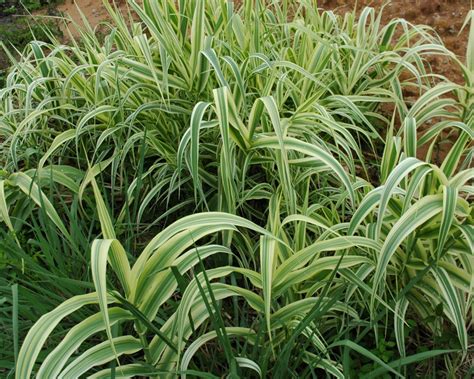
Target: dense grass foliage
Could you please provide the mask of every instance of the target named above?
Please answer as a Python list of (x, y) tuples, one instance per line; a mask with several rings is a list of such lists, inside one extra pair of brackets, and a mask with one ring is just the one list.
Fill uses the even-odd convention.
[[(358, 17), (318, 11), (316, 1), (282, 2), (244, 1), (240, 7), (223, 0), (144, 0), (141, 5), (129, 0), (133, 15), (124, 16), (106, 2), (111, 18), (106, 36), (99, 38), (87, 24), (70, 44), (31, 42), (9, 74), (0, 95), (0, 221), (2, 368), (18, 378), (133, 377), (160, 377), (229, 375), (233, 377), (380, 377), (384, 375), (444, 377), (466, 372), (472, 362), (473, 226), (474, 46), (473, 11), (466, 20), (471, 42), (464, 62), (445, 49), (431, 30), (396, 19), (382, 26), (380, 14), (367, 7)], [(425, 60), (431, 54), (445, 55), (464, 72), (465, 84), (460, 86), (431, 71)], [(439, 142), (454, 141), (441, 166), (433, 159)], [(416, 91), (417, 100), (405, 96)]]

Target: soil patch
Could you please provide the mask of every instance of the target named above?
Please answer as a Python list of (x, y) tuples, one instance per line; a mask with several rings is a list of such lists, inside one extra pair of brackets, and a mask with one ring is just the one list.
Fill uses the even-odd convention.
[[(103, 4), (102, 0), (65, 0), (63, 3), (57, 6), (57, 12), (66, 16), (74, 23), (79, 25), (83, 25), (83, 16), (92, 27), (95, 28), (105, 21), (108, 20), (109, 16), (107, 11)], [(125, 13), (128, 11), (129, 7), (126, 0), (115, 0), (115, 5), (118, 7), (121, 12)], [(78, 35), (78, 31), (74, 28), (70, 28), (69, 33), (66, 29), (66, 24), (62, 24), (61, 29), (66, 37), (70, 32), (74, 37)], [(114, 0), (108, 0), (112, 4)]]

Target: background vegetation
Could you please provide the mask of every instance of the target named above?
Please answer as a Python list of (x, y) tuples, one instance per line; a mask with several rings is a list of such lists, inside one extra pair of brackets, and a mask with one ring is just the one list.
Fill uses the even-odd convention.
[[(50, 42), (29, 42), (0, 91), (0, 219), (2, 366), (6, 375), (48, 377), (218, 376), (269, 377), (445, 376), (468, 375), (472, 360), (473, 219), (474, 51), (473, 11), (465, 20), (471, 35), (465, 62), (446, 49), (430, 28), (411, 25), (400, 18), (382, 25), (381, 16), (368, 7), (359, 15), (317, 11), (316, 1), (282, 2), (247, 1), (239, 6), (227, 1), (128, 1), (134, 13), (124, 15), (105, 2), (112, 20), (101, 39), (88, 24), (65, 46), (50, 33)], [(456, 84), (431, 71), (425, 60), (432, 55), (444, 55), (463, 72), (464, 84)], [(456, 139), (441, 165), (434, 162), (434, 148), (449, 134)], [(406, 99), (406, 90), (418, 92), (417, 100)]]
[(21, 52), (32, 39), (50, 42), (48, 34), (44, 29), (45, 25), (49, 31), (57, 36), (62, 34), (56, 22), (30, 18), (32, 12), (46, 6), (50, 14), (56, 13), (53, 7), (59, 1), (55, 0), (0, 0), (0, 42), (7, 46), (8, 52), (4, 48), (0, 49), (0, 87), (4, 87), (7, 69), (11, 64), (11, 54), (17, 58), (17, 53)]

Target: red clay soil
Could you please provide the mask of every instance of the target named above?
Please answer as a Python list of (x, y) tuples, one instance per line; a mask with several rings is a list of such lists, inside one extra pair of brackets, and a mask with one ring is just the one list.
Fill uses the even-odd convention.
[[(107, 11), (103, 4), (103, 0), (66, 0), (62, 3), (57, 5), (56, 9), (59, 13), (69, 17), (73, 22), (82, 25), (81, 13), (85, 16), (89, 24), (94, 28), (102, 22), (106, 20), (108, 17)], [(69, 28), (69, 32), (66, 32), (66, 28), (65, 25), (60, 25), (66, 40), (70, 32), (75, 37), (80, 33), (74, 28)], [(115, 4), (125, 13), (127, 8), (126, 4), (126, 0), (115, 0)], [(41, 11), (36, 14), (42, 14), (45, 12)], [(108, 0), (112, 5), (113, 1)]]

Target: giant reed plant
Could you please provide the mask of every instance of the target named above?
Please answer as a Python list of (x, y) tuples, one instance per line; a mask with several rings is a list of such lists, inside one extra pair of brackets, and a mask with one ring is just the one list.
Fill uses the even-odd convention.
[[(143, 1), (143, 6), (129, 0), (133, 15), (127, 18), (104, 1), (111, 17), (104, 38), (99, 38), (86, 22), (69, 44), (32, 42), (12, 69), (0, 94), (0, 153), (3, 169), (0, 180), (0, 205), (6, 277), (2, 283), (13, 306), (15, 345), (35, 318), (18, 354), (9, 355), (17, 377), (111, 377), (200, 375), (204, 372), (283, 377), (327, 374), (342, 378), (361, 368), (360, 360), (372, 363), (375, 376), (386, 371), (401, 377), (420, 365), (453, 372), (468, 359), (472, 301), (472, 218), (473, 52), (470, 47), (465, 64), (446, 50), (429, 29), (395, 19), (386, 24), (368, 7), (358, 17), (318, 11), (316, 1), (283, 2), (246, 1), (239, 7), (224, 1)], [(445, 54), (464, 71), (465, 86), (457, 85), (427, 70), (423, 58), (429, 54)], [(433, 148), (446, 129), (459, 136), (440, 168), (432, 161)], [(383, 338), (395, 340), (398, 357), (391, 362), (376, 352)], [(407, 339), (429, 334), (435, 348), (425, 353)], [(403, 96), (406, 87), (416, 87), (421, 97), (412, 105)], [(32, 292), (45, 297), (55, 292), (39, 310), (33, 307)], [(458, 337), (449, 345), (434, 342), (448, 330)], [(19, 302), (7, 291), (14, 282), (20, 283)], [(417, 150), (428, 143), (427, 156), (417, 158)], [(418, 130), (429, 122), (433, 126), (422, 136)], [(417, 326), (410, 332), (408, 320)], [(474, 41), (472, 19), (470, 41)]]

